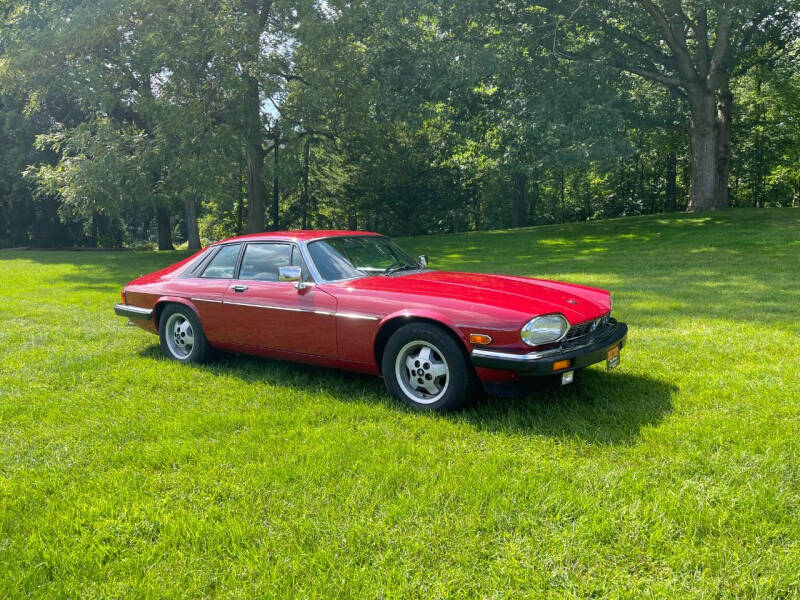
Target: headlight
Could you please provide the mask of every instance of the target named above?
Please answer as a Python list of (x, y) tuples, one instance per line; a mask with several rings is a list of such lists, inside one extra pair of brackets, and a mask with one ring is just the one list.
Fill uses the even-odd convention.
[(563, 337), (569, 328), (569, 325), (565, 317), (559, 314), (555, 314), (537, 317), (528, 322), (521, 330), (522, 341), (531, 346), (536, 346), (557, 341)]

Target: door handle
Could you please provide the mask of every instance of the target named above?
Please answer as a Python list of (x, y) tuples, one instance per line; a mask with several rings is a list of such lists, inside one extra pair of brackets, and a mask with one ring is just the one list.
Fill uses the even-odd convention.
[(243, 292), (247, 290), (248, 288), (246, 285), (238, 284), (234, 285), (232, 285), (231, 288), (234, 292)]

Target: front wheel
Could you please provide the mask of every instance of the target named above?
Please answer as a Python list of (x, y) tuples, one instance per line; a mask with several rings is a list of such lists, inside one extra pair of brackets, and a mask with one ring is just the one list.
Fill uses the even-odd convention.
[(425, 323), (412, 323), (397, 330), (388, 341), (382, 357), (382, 372), (388, 391), (395, 397), (415, 409), (441, 411), (457, 409), (472, 401), (477, 395), (478, 385), (475, 373), (458, 341), (439, 327)]
[(209, 347), (198, 319), (192, 310), (181, 305), (172, 304), (165, 307), (160, 317), (159, 324), (159, 334), (162, 350), (166, 356), (182, 363), (195, 363), (202, 362), (207, 356)]

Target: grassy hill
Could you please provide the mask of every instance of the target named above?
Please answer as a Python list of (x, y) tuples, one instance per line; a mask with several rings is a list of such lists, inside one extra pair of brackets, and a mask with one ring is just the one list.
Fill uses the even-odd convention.
[(204, 367), (185, 367), (162, 359), (155, 337), (125, 325), (110, 310), (126, 280), (178, 260), (178, 253), (0, 251), (0, 597), (413, 597), (799, 597), (800, 588), (800, 210), (782, 209), (630, 218), (603, 222), (400, 240), (414, 254), (428, 252), (433, 267), (550, 277), (612, 289), (616, 315), (632, 328), (620, 368), (610, 374), (595, 366), (577, 377), (574, 385), (515, 400), (488, 399), (462, 414), (443, 416), (414, 414), (390, 400), (379, 379), (260, 359), (228, 356)]

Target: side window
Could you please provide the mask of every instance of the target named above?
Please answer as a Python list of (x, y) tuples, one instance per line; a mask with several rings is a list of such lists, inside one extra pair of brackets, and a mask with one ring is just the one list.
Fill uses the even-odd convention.
[(298, 247), (293, 246), (292, 253), (292, 257), (291, 266), (300, 266), (302, 274), (300, 279), (304, 282), (309, 281), (309, 277), (307, 268)]
[(273, 281), (279, 281), (279, 267), (284, 266), (289, 266), (291, 262), (292, 245), (288, 244), (272, 243), (250, 243), (246, 247), (238, 278), (242, 280)]
[(204, 271), (202, 277), (207, 278), (228, 279), (233, 278), (235, 268), (241, 244), (232, 244), (221, 248), (210, 262)]

